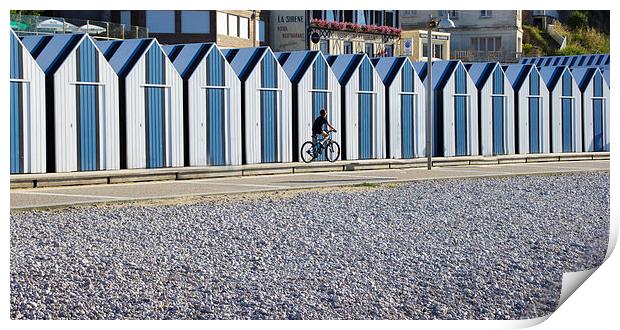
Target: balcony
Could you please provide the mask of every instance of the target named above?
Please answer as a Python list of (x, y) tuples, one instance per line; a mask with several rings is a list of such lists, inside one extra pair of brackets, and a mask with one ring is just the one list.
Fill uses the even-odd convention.
[(451, 51), (451, 58), (454, 59), (460, 60), (464, 62), (492, 62), (513, 63), (517, 63), (520, 58), (522, 57), (522, 53), (518, 52), (492, 51), (473, 51), (469, 50), (465, 51), (459, 50)]
[(71, 33), (84, 33), (88, 34), (95, 39), (106, 40), (148, 38), (148, 31), (146, 27), (132, 26), (122, 24), (90, 20), (26, 15), (10, 14), (10, 26), (16, 34), (20, 36), (33, 35), (45, 35)]

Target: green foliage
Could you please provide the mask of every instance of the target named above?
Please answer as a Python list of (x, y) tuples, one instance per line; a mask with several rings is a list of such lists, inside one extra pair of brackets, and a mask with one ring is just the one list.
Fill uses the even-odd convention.
[(571, 45), (568, 45), (564, 48), (555, 52), (555, 55), (558, 56), (579, 55), (587, 54), (589, 53), (585, 48), (580, 45), (576, 45), (575, 44)]
[(525, 46), (529, 44), (532, 48), (529, 50), (532, 51), (534, 47), (542, 50), (543, 54), (548, 53), (549, 45), (547, 41), (543, 36), (543, 32), (534, 26), (527, 25), (523, 25), (524, 33), (525, 34), (524, 39), (525, 44), (523, 46), (523, 53), (528, 54)]
[(568, 26), (571, 30), (575, 30), (585, 28), (589, 27), (588, 26), (588, 16), (585, 12), (579, 11), (572, 11), (569, 15), (566, 22)]
[(560, 24), (555, 24), (556, 30), (562, 35), (567, 36), (567, 45), (565, 49), (555, 51), (555, 55), (568, 55), (591, 54), (601, 54), (610, 52), (610, 39), (609, 35), (602, 33), (595, 29), (588, 27), (571, 30)]
[(534, 47), (532, 44), (528, 43), (524, 43), (522, 47), (523, 54), (526, 56), (530, 56), (535, 54), (533, 54)]
[(42, 10), (10, 10), (10, 14), (15, 15), (26, 15), (37, 16), (41, 16), (43, 12)]

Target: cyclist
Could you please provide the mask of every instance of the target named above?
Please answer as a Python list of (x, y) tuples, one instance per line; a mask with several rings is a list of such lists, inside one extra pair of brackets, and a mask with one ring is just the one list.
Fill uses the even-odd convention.
[(324, 128), (325, 124), (327, 126), (335, 132), (336, 130), (327, 120), (327, 114), (325, 109), (320, 109), (320, 116), (315, 119), (312, 126), (312, 143), (316, 146), (319, 138), (321, 138), (320, 142), (321, 144), (328, 135)]

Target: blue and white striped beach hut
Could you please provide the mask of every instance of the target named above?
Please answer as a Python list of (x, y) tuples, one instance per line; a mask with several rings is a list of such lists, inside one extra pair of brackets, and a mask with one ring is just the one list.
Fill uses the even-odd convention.
[(489, 62), (487, 63), (476, 63), (466, 65), (469, 74), (477, 87), (478, 108), (480, 119), (480, 153), (484, 156), (511, 154), (515, 154), (515, 141), (514, 98), (510, 83), (506, 77), (502, 68), (498, 62)]
[[(463, 63), (458, 60), (433, 62), (432, 70), (433, 78), (432, 84), (434, 97), (433, 108), (433, 155), (447, 157), (458, 156), (479, 155), (478, 110), (477, 90)], [(427, 73), (426, 64), (414, 63), (414, 68), (419, 68), (418, 73), (426, 85)]]
[(581, 107), (578, 101), (579, 91), (578, 86), (568, 67), (564, 66), (557, 66), (555, 67), (541, 67), (540, 73), (546, 85), (550, 95), (551, 129), (551, 152), (555, 153), (564, 152), (582, 152), (582, 122)]
[(101, 41), (96, 44), (101, 50), (119, 78), (121, 163), (122, 168), (154, 168), (184, 166), (182, 97), (183, 89), (182, 79), (158, 43), (155, 39), (134, 39), (130, 40)]
[[(341, 115), (340, 86), (336, 77), (333, 73), (322, 53), (318, 51), (296, 51), (288, 52), (274, 53), (292, 83), (292, 133), (293, 161), (299, 161), (299, 153), (303, 143), (311, 139), (312, 127), (314, 119), (320, 116), (320, 110), (324, 108), (327, 112), (327, 119), (339, 132), (332, 135), (333, 140), (340, 142), (341, 126)], [(318, 160), (325, 160), (324, 155), (320, 155)]]
[(511, 84), (514, 95), (515, 116), (516, 128), (515, 142), (516, 151), (521, 154), (536, 153), (550, 153), (550, 125), (549, 94), (546, 86), (536, 66), (531, 64), (514, 64), (505, 67), (505, 74)]
[(609, 151), (609, 128), (610, 114), (609, 103), (610, 89), (601, 72), (598, 68), (589, 68), (576, 68), (571, 71), (580, 89), (579, 102), (582, 109), (583, 119), (583, 151), (589, 152), (596, 151)]
[(426, 116), (425, 102), (426, 96), (424, 86), (408, 57), (381, 57), (372, 59), (372, 63), (382, 80), (385, 91), (387, 115), (387, 154), (389, 158), (414, 158), (426, 156), (426, 125), (425, 120)]
[(62, 34), (64, 35), (26, 36), (21, 40), (30, 52), (46, 75), (46, 100), (47, 172), (63, 172), (119, 169), (119, 129), (118, 78), (89, 36), (84, 34)]
[(292, 162), (292, 152), (291, 89), (291, 83), (287, 76), (269, 47), (253, 48), (223, 49), (222, 52), (241, 81), (242, 95), (241, 107), (242, 119), (242, 152), (244, 164), (283, 162)]
[(185, 165), (190, 166), (225, 165), (241, 165), (241, 87), (239, 79), (217, 46), (213, 43), (196, 43), (170, 46), (162, 46), (184, 81), (184, 95), (183, 99), (185, 123), (184, 127)]
[(341, 146), (343, 160), (386, 158), (386, 134), (385, 95), (382, 81), (366, 54), (348, 54), (328, 56), (327, 60), (341, 86), (341, 93), (343, 132), (341, 136), (342, 141)]
[(45, 74), (14, 32), (11, 29), (10, 36), (10, 173), (46, 173), (46, 149)]

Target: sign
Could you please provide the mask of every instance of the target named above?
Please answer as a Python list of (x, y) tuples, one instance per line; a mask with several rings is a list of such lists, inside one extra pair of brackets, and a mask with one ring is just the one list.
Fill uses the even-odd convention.
[(411, 39), (406, 39), (404, 42), (404, 56), (411, 56), (412, 54), (412, 43)]
[[(434, 40), (449, 40), (449, 36), (441, 35), (431, 34), (431, 39)], [(420, 39), (426, 39), (427, 37), (427, 33), (420, 33)]]
[(285, 51), (306, 50), (306, 14), (304, 10), (275, 10), (270, 12), (270, 45), (274, 51)]
[(315, 32), (313, 32), (310, 37), (311, 42), (315, 44), (319, 43), (320, 39), (320, 37), (319, 33)]

